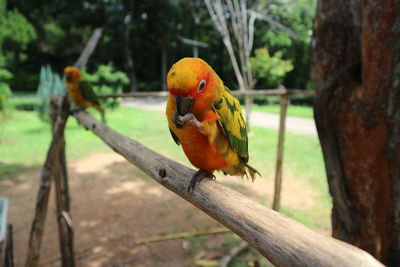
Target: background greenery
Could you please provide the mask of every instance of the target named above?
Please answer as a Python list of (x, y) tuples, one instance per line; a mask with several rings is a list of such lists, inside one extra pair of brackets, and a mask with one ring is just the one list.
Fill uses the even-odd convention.
[[(125, 91), (133, 89), (144, 90), (161, 90), (163, 82), (162, 75), (162, 57), (166, 59), (167, 69), (180, 58), (192, 55), (192, 48), (178, 40), (178, 35), (208, 43), (209, 49), (200, 48), (199, 55), (211, 64), (230, 88), (236, 88), (236, 82), (228, 55), (218, 33), (214, 28), (203, 0), (151, 0), (145, 1), (123, 0), (93, 0), (47, 1), (5, 0), (0, 3), (0, 67), (12, 73), (9, 84), (13, 91), (36, 91), (41, 66), (47, 64), (60, 74), (65, 66), (75, 62), (95, 27), (104, 27), (103, 35), (97, 48), (87, 67), (87, 71), (91, 73), (96, 71), (100, 65), (111, 64), (118, 70), (125, 72), (131, 81), (122, 86)], [(295, 1), (279, 0), (248, 0), (250, 7), (263, 6), (262, 13), (291, 29), (296, 35), (295, 39), (271, 24), (260, 20), (255, 22), (255, 32), (254, 49), (267, 47), (270, 55), (277, 55), (293, 66), (283, 79), (287, 88), (310, 88), (310, 53), (311, 25), (315, 7), (315, 0), (299, 0)], [(276, 87), (276, 82), (259, 78), (255, 88)], [(127, 58), (132, 59), (133, 66), (128, 64)]]

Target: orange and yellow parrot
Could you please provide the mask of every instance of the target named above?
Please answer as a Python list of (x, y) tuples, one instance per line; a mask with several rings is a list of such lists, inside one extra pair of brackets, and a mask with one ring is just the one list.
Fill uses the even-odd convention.
[(169, 92), (169, 96), (166, 109), (166, 113), (171, 134), (177, 145), (181, 144), (185, 154), (193, 165), (199, 169), (190, 181), (188, 191), (192, 192), (197, 184), (205, 177), (214, 178), (213, 172), (218, 169), (225, 174), (251, 177), (254, 181), (257, 170), (247, 164), (249, 158), (248, 151), (248, 141), (246, 125), (243, 118), (241, 108), (239, 103), (215, 72), (206, 62), (198, 58), (183, 58), (172, 66), (167, 76), (167, 85)]
[(64, 69), (64, 75), (66, 83), (67, 90), (70, 97), (78, 107), (85, 109), (85, 108), (92, 107), (96, 108), (101, 114), (102, 121), (105, 122), (105, 117), (104, 110), (99, 101), (97, 96), (94, 92), (91, 85), (88, 81), (84, 80), (80, 71), (78, 68), (69, 66)]

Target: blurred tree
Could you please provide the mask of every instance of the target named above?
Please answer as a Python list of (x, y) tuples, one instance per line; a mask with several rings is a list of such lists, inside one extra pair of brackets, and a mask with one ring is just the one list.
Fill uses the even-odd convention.
[(252, 70), (256, 79), (253, 79), (254, 86), (258, 82), (262, 84), (262, 87), (267, 88), (278, 88), (278, 85), (281, 84), (287, 72), (289, 72), (294, 68), (290, 60), (282, 60), (282, 51), (276, 51), (274, 55), (270, 56), (268, 48), (264, 47), (255, 50), (255, 57), (250, 58)]
[[(33, 25), (36, 38), (25, 44), (25, 48), (18, 48), (19, 57), (26, 59), (18, 64), (9, 60), (7, 67), (14, 75), (11, 84), (13, 90), (35, 90), (37, 83), (40, 66), (48, 63), (55, 70), (61, 73), (65, 66), (73, 63), (96, 27), (104, 28), (103, 35), (95, 51), (95, 56), (90, 59), (87, 68), (92, 71), (105, 62), (111, 62), (116, 68), (125, 71), (130, 79), (130, 85), (124, 87), (125, 90), (160, 90), (165, 87), (165, 74), (172, 63), (185, 56), (192, 56), (192, 49), (178, 40), (177, 35), (207, 43), (209, 48), (200, 50), (200, 56), (211, 64), (228, 86), (235, 88), (237, 83), (227, 52), (212, 23), (203, 0), (168, 0), (164, 1), (154, 0), (143, 1), (127, 0), (72, 0), (68, 1), (58, 0), (52, 1), (38, 0), (34, 1), (22, 0), (8, 1), (6, 11), (18, 10)], [(256, 22), (254, 45), (258, 47), (268, 46), (272, 55), (275, 51), (282, 50), (282, 58), (289, 59), (293, 62), (294, 69), (287, 77), (285, 81), (289, 86), (305, 87), (309, 78), (309, 47), (310, 25), (314, 0), (289, 1), (285, 0), (270, 0), (267, 15), (283, 25), (294, 30), (301, 41), (291, 39), (287, 33), (282, 33), (274, 26)], [(266, 0), (250, 0), (250, 5), (265, 5)], [(3, 47), (11, 54), (15, 46), (9, 46), (7, 41)]]
[[(295, 1), (279, 0), (269, 0), (267, 8), (263, 10), (264, 18), (260, 18), (271, 23), (258, 23), (255, 34), (255, 47), (268, 46), (271, 53), (279, 50), (282, 51), (282, 57), (290, 60), (293, 65), (293, 70), (286, 75), (283, 83), (288, 88), (311, 89), (311, 75), (310, 77), (312, 24), (315, 12), (316, 0), (299, 0)], [(281, 23), (276, 25), (273, 21)], [(281, 27), (284, 26), (286, 30)]]
[(7, 82), (8, 82), (8, 80), (12, 78), (12, 73), (11, 73), (5, 69), (0, 67), (0, 112), (2, 112), (4, 111), (6, 107), (6, 103), (8, 99), (11, 94), (11, 91), (9, 86)]
[(364, 249), (388, 266), (400, 266), (400, 78), (400, 10), (398, 1), (319, 0), (314, 23), (313, 77), (316, 90), (315, 107), (315, 118), (324, 156), (330, 191), (333, 199), (332, 218), (332, 232), (333, 236)]
[[(0, 66), (5, 66), (8, 61), (16, 61), (15, 65), (21, 62), (19, 61), (26, 59), (26, 54), (22, 52), (26, 47), (29, 42), (34, 39), (36, 35), (33, 27), (25, 17), (16, 9), (10, 10), (6, 10), (6, 0), (0, 2)], [(7, 46), (8, 53), (3, 52), (3, 46)]]

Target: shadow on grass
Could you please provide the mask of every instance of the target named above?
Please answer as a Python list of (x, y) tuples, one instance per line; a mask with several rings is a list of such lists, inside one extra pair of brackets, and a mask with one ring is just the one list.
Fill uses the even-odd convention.
[(10, 164), (2, 162), (0, 162), (0, 182), (1, 180), (10, 179), (17, 179), (17, 176), (22, 173), (26, 171), (31, 168), (33, 167), (20, 164), (16, 164), (10, 163)]

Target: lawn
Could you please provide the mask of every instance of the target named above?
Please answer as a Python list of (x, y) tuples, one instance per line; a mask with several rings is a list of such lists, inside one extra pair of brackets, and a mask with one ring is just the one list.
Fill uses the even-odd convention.
[[(299, 211), (283, 206), (282, 211), (291, 217), (313, 228), (329, 228), (329, 217), (331, 202), (329, 197), (320, 146), (316, 136), (303, 136), (287, 133), (285, 146), (284, 173), (291, 176), (309, 186), (317, 193), (313, 196), (315, 204), (309, 209)], [(36, 112), (14, 111), (6, 118), (1, 120), (0, 135), (0, 177), (9, 179), (15, 177), (26, 169), (42, 165), (50, 142), (50, 125), (39, 120)], [(168, 130), (164, 114), (159, 112), (145, 111), (133, 108), (121, 108), (107, 112), (107, 120), (112, 128), (127, 136), (136, 140), (158, 152), (189, 166), (191, 166), (180, 148), (174, 143)], [(263, 179), (273, 179), (276, 154), (277, 131), (256, 127), (252, 127), (252, 131), (249, 136), (250, 141), (249, 148), (251, 158), (250, 163), (263, 174)], [(66, 134), (66, 148), (68, 160), (77, 160), (95, 152), (113, 151), (103, 143), (90, 132), (85, 130), (71, 117), (67, 123)], [(99, 117), (99, 113), (92, 111), (93, 116)]]
[[(313, 108), (309, 106), (288, 105), (287, 114), (289, 116), (314, 119), (313, 111)], [(253, 105), (253, 110), (258, 111), (275, 114), (280, 114), (280, 105), (255, 105), (257, 104)]]

